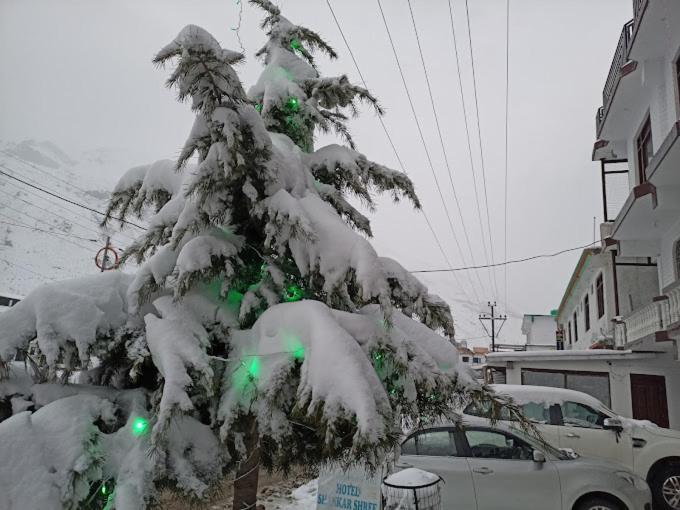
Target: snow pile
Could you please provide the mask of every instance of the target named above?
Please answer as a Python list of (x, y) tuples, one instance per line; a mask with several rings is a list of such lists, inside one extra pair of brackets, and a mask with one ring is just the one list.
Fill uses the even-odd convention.
[(126, 300), (126, 293), (131, 277), (123, 272), (109, 272), (76, 280), (42, 285), (19, 303), (0, 315), (0, 359), (10, 360), (18, 349), (26, 349), (29, 341), (35, 340), (49, 367), (54, 367), (59, 359), (70, 366), (76, 361), (72, 358), (77, 354), (80, 361), (87, 364), (91, 348), (99, 335), (109, 334), (126, 325), (128, 320)]

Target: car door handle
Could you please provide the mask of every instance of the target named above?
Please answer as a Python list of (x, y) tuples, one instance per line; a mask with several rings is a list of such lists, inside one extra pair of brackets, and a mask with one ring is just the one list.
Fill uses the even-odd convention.
[(474, 468), (473, 471), (474, 473), (483, 474), (489, 474), (493, 473), (493, 470), (487, 467), (480, 467), (478, 468)]
[(580, 435), (573, 433), (568, 433), (564, 435), (568, 438), (580, 438)]

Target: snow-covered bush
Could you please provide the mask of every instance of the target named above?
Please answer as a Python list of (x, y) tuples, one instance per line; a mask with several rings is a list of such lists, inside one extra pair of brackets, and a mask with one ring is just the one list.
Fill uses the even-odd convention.
[[(327, 460), (379, 465), (396, 445), (403, 419), (413, 422), (446, 414), (463, 399), (494, 400), (459, 363), (453, 340), (454, 326), (448, 306), (394, 260), (379, 256), (369, 242), (370, 221), (347, 200), (351, 195), (372, 209), (375, 193), (386, 193), (420, 206), (410, 179), (370, 160), (350, 147), (335, 145), (314, 149), (314, 132), (334, 129), (352, 145), (342, 108), (354, 114), (361, 100), (382, 111), (369, 91), (351, 84), (347, 77), (321, 78), (311, 54), (318, 49), (335, 58), (335, 52), (313, 31), (290, 23), (268, 0), (250, 0), (265, 11), (269, 42), (260, 50), (266, 69), (247, 95), (233, 67), (244, 56), (220, 47), (211, 34), (190, 24), (153, 59), (159, 65), (173, 64), (168, 83), (197, 115), (177, 162), (163, 161), (129, 170), (112, 193), (108, 216), (141, 218), (149, 226), (122, 256), (141, 264), (133, 276), (115, 272), (41, 287), (0, 317), (0, 361), (6, 367), (17, 351), (26, 356), (35, 373), (55, 398), (44, 398), (44, 385), (33, 386), (20, 399), (40, 410), (20, 412), (0, 425), (0, 455), (20, 456), (20, 443), (36, 453), (9, 468), (0, 463), (0, 496), (23, 508), (81, 507), (101, 500), (97, 490), (110, 491), (109, 509), (143, 508), (154, 498), (156, 486), (169, 484), (197, 498), (225, 471), (236, 470), (235, 509), (254, 504), (258, 466), (287, 469), (291, 464), (317, 464)], [(46, 491), (30, 495), (21, 477), (24, 471), (33, 473), (34, 482)], [(72, 383), (55, 390), (54, 380)], [(190, 168), (187, 161), (195, 155), (198, 163)]]

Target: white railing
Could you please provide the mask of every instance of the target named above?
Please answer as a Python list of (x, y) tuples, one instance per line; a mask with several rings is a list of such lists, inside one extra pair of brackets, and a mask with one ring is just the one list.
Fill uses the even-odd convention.
[[(620, 321), (616, 321), (614, 331), (615, 335), (615, 343), (617, 347), (625, 347), (626, 345), (665, 330), (672, 321), (669, 304), (670, 298), (655, 301), (634, 311)], [(679, 307), (680, 305), (680, 292), (677, 297)]]
[(674, 325), (680, 321), (680, 285), (677, 285), (665, 292), (668, 297), (668, 314), (669, 312), (668, 324), (672, 324)]

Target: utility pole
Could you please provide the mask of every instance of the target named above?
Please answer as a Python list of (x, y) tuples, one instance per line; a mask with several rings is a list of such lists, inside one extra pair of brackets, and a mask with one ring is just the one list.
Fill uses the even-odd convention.
[(104, 251), (101, 269), (102, 274), (105, 271), (108, 265), (109, 261), (108, 251), (110, 246), (110, 236), (107, 236), (106, 243)]
[[(495, 324), (498, 320), (501, 324), (498, 330), (499, 334), (507, 319), (507, 315), (495, 315), (495, 309), (497, 306), (496, 301), (487, 303), (490, 308), (490, 314), (486, 313), (479, 315), (479, 319), (488, 335), (490, 336), (491, 340), (492, 352), (495, 352), (496, 349), (495, 344), (496, 334), (497, 336)], [(491, 321), (491, 332), (488, 331), (483, 321)]]

